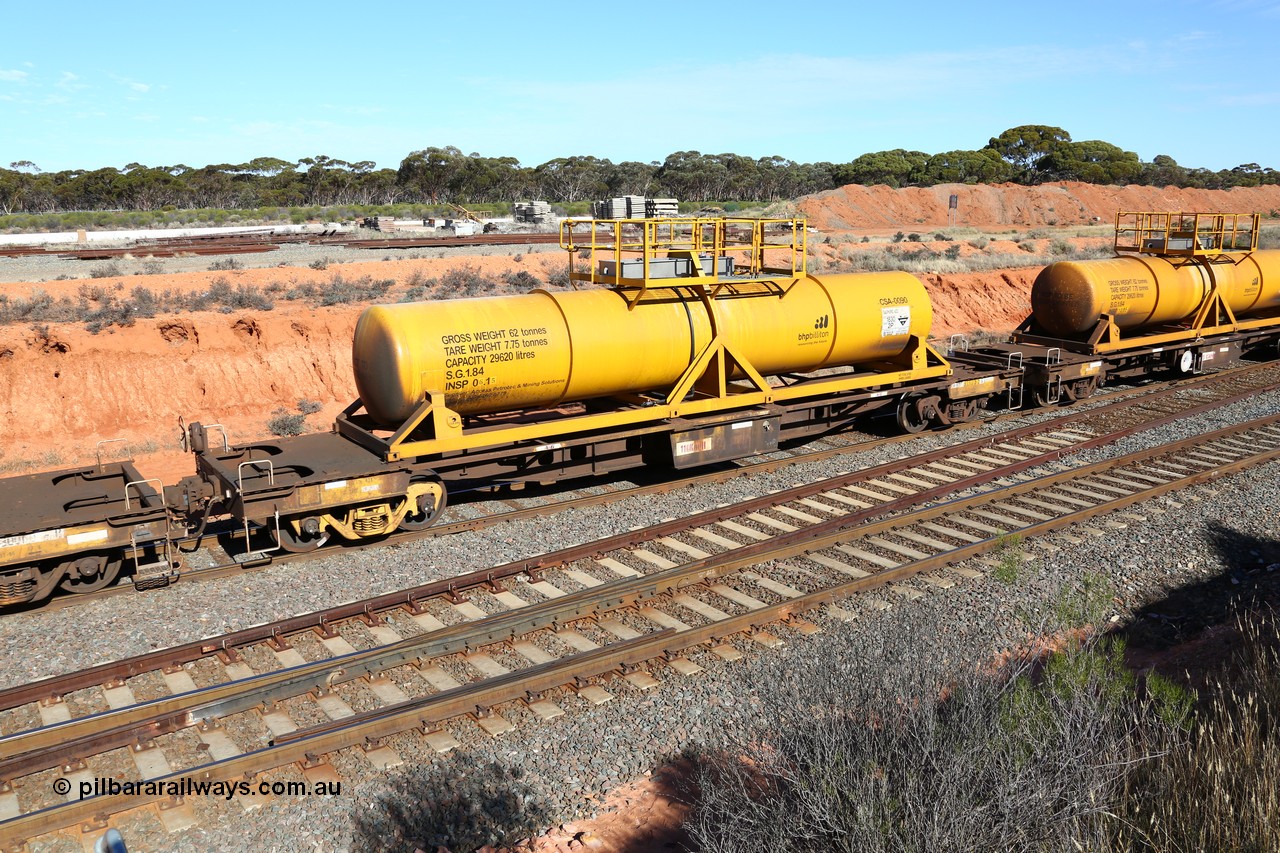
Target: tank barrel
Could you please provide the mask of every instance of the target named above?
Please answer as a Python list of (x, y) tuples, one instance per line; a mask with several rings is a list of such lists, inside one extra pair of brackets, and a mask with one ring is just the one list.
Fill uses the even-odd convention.
[(931, 303), (922, 283), (910, 274), (887, 272), (726, 283), (713, 298), (697, 286), (651, 289), (637, 300), (618, 288), (555, 292), (539, 290), (523, 295), (376, 306), (367, 309), (357, 323), (353, 346), (354, 375), (362, 402), (376, 421), (391, 426), (407, 420), (428, 392), (443, 393), (450, 409), (463, 414), (480, 414), (556, 405), (600, 397), (668, 388), (680, 378), (715, 335), (724, 336), (760, 374), (801, 372), (893, 358), (903, 352), (913, 336), (926, 339), (932, 322)]

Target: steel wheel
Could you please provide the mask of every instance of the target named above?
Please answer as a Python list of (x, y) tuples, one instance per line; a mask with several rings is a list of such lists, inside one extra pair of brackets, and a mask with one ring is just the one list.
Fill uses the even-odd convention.
[(924, 431), (929, 425), (931, 417), (921, 408), (925, 398), (923, 394), (909, 394), (899, 404), (896, 417), (898, 425), (908, 434), (917, 434)]
[(1037, 388), (1033, 390), (1032, 394), (1036, 407), (1041, 408), (1057, 405), (1061, 402), (1062, 396), (1061, 391), (1058, 400), (1050, 400), (1050, 393), (1048, 388)]
[(406, 531), (419, 531), (430, 527), (444, 512), (447, 502), (446, 494), (442, 488), (438, 502), (434, 502), (433, 506), (425, 510), (420, 507), (417, 512), (407, 513), (398, 525), (398, 529)]
[(277, 544), (284, 550), (291, 553), (306, 553), (316, 550), (326, 544), (330, 538), (329, 530), (320, 530), (318, 519), (310, 517), (303, 519), (298, 519), (300, 530), (295, 530), (291, 520), (285, 519), (280, 520), (278, 531)]
[(106, 555), (95, 555), (80, 558), (67, 566), (79, 573), (75, 576), (63, 579), (59, 584), (59, 588), (70, 593), (83, 594), (98, 591), (112, 584), (119, 576), (123, 563), (120, 559), (109, 559)]

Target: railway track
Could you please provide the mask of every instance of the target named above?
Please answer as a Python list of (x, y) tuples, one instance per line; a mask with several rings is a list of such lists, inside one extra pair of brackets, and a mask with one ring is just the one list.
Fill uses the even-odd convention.
[(129, 256), (143, 258), (168, 258), (183, 255), (218, 255), (259, 253), (277, 250), (284, 244), (305, 242), (317, 246), (335, 246), (359, 249), (426, 248), (507, 245), (559, 244), (559, 233), (494, 233), (454, 237), (423, 236), (375, 239), (348, 239), (344, 233), (326, 231), (322, 233), (260, 233), (197, 235), (137, 240), (125, 246), (85, 246), (81, 244), (60, 244), (0, 246), (0, 257), (53, 256), (64, 259), (87, 260), (104, 260)]
[[(1128, 509), (1137, 503), (1280, 457), (1280, 415), (1092, 464), (1070, 467), (1063, 462), (1074, 453), (1213, 407), (1203, 403), (1177, 412), (1169, 399), (1161, 415), (1094, 434), (1063, 427), (998, 436), (810, 484), (491, 570), (134, 658), (0, 692), (6, 730), (20, 729), (0, 740), (0, 838), (11, 844), (164, 799), (146, 791), (78, 798), (81, 784), (105, 777), (179, 785), (299, 775), (313, 782), (335, 776), (324, 756), (353, 746), (378, 768), (399, 762), (393, 740), (410, 729), (424, 729), (428, 744), (443, 751), (455, 745), (443, 723), (467, 716), (493, 735), (509, 727), (510, 708), (542, 718), (557, 716), (570, 701), (608, 702), (608, 678), (623, 678), (643, 691), (668, 674), (693, 675), (698, 669), (685, 650), (708, 645), (723, 658), (741, 654), (724, 639), (745, 632), (764, 646), (780, 642), (766, 627), (788, 617), (804, 632), (803, 613), (860, 592), (870, 607), (885, 605), (872, 591), (908, 599), (951, 588), (957, 580), (937, 570), (1003, 546), (1009, 535), (1032, 536)], [(190, 819), (190, 803), (161, 810), (162, 821), (177, 826)], [(71, 793), (60, 803), (54, 785), (61, 779)], [(832, 606), (831, 615), (852, 618), (843, 607)], [(1102, 533), (1086, 525), (1075, 532)]]
[[(871, 440), (796, 451), (779, 458), (756, 460), (672, 480), (563, 496), (551, 495), (542, 503), (524, 499), (525, 506), (510, 506), (518, 501), (489, 500), (453, 506), (451, 513), (468, 515), (438, 524), (424, 531), (400, 532), (366, 545), (336, 547), (305, 554), (267, 553), (234, 558), (209, 535), (207, 565), (185, 569), (159, 582), (146, 580), (136, 587), (128, 582), (92, 593), (54, 598), (40, 608), (50, 612), (102, 599), (160, 588), (181, 581), (189, 583), (215, 580), (273, 566), (349, 551), (353, 547), (380, 547), (475, 530), (524, 519), (552, 516), (566, 511), (607, 504), (642, 495), (659, 494), (776, 471), (837, 456), (913, 441), (917, 436), (897, 435)], [(1031, 435), (1087, 422), (1137, 425), (1191, 408), (1220, 401), (1230, 402), (1267, 389), (1280, 379), (1280, 366), (1266, 362), (1178, 380), (1154, 389), (1134, 386), (1110, 393), (1098, 406), (1077, 408), (1051, 419), (979, 441)], [(950, 433), (960, 433), (1004, 420), (1025, 417), (1027, 413), (1014, 410), (987, 420), (958, 425)], [(239, 529), (224, 533), (225, 541), (244, 547)], [(190, 539), (182, 544), (190, 549), (199, 546), (202, 540)]]
[(492, 233), (453, 237), (440, 237), (428, 236), (354, 240), (343, 240), (339, 243), (347, 248), (362, 249), (456, 247), (462, 246), (485, 245), (558, 244), (560, 237), (558, 232), (548, 233)]

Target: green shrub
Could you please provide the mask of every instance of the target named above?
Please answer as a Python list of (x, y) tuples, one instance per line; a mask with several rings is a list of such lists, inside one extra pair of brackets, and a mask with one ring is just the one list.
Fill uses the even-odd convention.
[(388, 853), (413, 850), (437, 850), (472, 851), (486, 845), (508, 849), (520, 841), (540, 833), (553, 816), (544, 794), (524, 779), (522, 770), (493, 763), (483, 764), (466, 754), (454, 754), (440, 764), (417, 766), (393, 779), (384, 793), (367, 809), (360, 810), (354, 817), (354, 849)]
[(306, 415), (299, 413), (291, 413), (282, 407), (273, 410), (272, 416), (267, 422), (267, 428), (270, 433), (277, 436), (295, 436), (300, 435), (304, 432), (306, 425)]
[(394, 284), (392, 279), (374, 279), (370, 276), (366, 275), (356, 279), (347, 279), (340, 273), (334, 273), (327, 282), (305, 282), (297, 284), (283, 292), (282, 299), (304, 301), (317, 306), (331, 306), (335, 305), (379, 301)]
[(441, 279), (441, 283), (445, 297), (468, 297), (475, 296), (483, 290), (493, 290), (496, 282), (488, 278), (477, 268), (467, 263), (458, 267), (454, 267), (445, 272)]
[(980, 650), (964, 651), (926, 619), (897, 616), (855, 630), (843, 628), (755, 668), (751, 675), (754, 727), (739, 736), (730, 735), (723, 751), (692, 751), (698, 798), (685, 825), (696, 849), (724, 853), (782, 849), (795, 853), (929, 851), (1092, 849), (1107, 804), (1114, 802), (1127, 763), (1134, 715), (1147, 719), (1116, 649), (1081, 646), (1064, 651), (1045, 679), (1037, 680), (1034, 661), (1018, 657), (992, 676)]
[(89, 273), (90, 278), (96, 279), (121, 276), (124, 275), (117, 264), (113, 262), (108, 263), (103, 264), (90, 268)]
[(1016, 534), (1002, 535), (998, 537), (994, 553), (997, 560), (993, 573), (994, 577), (1003, 583), (1012, 584), (1016, 582), (1021, 575), (1024, 551), (1021, 537)]
[(531, 290), (541, 286), (542, 282), (534, 276), (525, 270), (521, 270), (514, 272), (507, 272), (502, 277), (506, 283), (520, 290)]
[(262, 294), (256, 286), (243, 284), (233, 287), (225, 277), (219, 277), (212, 282), (208, 291), (204, 294), (198, 294), (188, 299), (191, 310), (202, 310), (211, 307), (221, 308), (224, 313), (241, 309), (265, 311), (271, 311), (275, 305)]

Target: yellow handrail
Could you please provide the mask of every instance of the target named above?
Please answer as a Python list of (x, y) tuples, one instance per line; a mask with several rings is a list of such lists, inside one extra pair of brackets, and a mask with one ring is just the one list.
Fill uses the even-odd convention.
[(1256, 250), (1260, 224), (1260, 214), (1193, 213), (1175, 212), (1118, 212), (1116, 219), (1114, 248), (1117, 252), (1125, 251), (1168, 256), (1211, 256), (1229, 252), (1250, 252)]
[[(773, 273), (785, 273), (793, 278), (806, 275), (806, 219), (697, 218), (660, 218), (656, 219), (566, 219), (561, 224), (559, 245), (570, 253), (569, 281), (639, 290), (680, 287), (696, 284), (715, 284)], [(781, 264), (770, 265), (766, 256), (769, 252), (786, 254)], [(587, 258), (586, 270), (581, 269), (577, 258)]]

